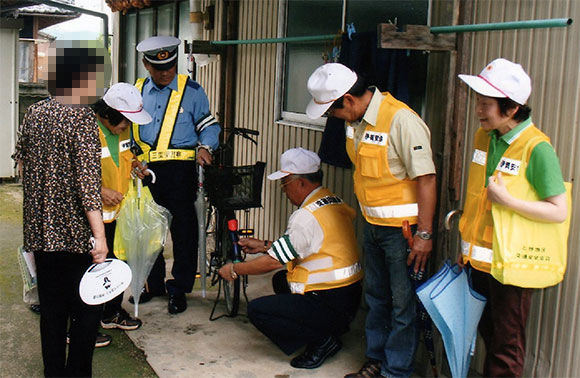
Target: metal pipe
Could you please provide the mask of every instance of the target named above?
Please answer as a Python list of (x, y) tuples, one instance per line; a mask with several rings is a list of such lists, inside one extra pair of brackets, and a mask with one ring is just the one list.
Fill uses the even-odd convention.
[(109, 38), (108, 29), (108, 16), (107, 14), (86, 9), (50, 0), (36, 0), (35, 2), (51, 6), (62, 9), (64, 9), (85, 14), (101, 18), (103, 22), (104, 47), (108, 50), (108, 36)]
[(492, 23), (464, 25), (440, 26), (431, 27), (430, 32), (434, 34), (445, 33), (470, 32), (504, 30), (523, 29), (548, 28), (553, 27), (565, 27), (571, 25), (573, 21), (571, 18), (560, 18), (558, 19), (547, 19), (539, 20), (519, 21)]
[[(431, 27), (430, 32), (434, 34), (468, 32), (506, 30), (521, 29), (529, 29), (559, 27), (565, 27), (571, 25), (573, 21), (571, 18), (559, 18), (557, 19), (550, 19), (523, 21), (516, 21), (496, 23), (462, 25), (442, 26)], [(233, 40), (209, 41), (213, 45), (243, 45), (248, 44), (279, 43), (306, 42), (316, 41), (331, 40), (338, 36), (335, 34), (329, 34), (325, 35), (320, 35), (297, 37), (269, 38), (246, 40)]]
[(234, 45), (251, 44), (274, 43), (308, 42), (313, 41), (331, 40), (337, 36), (336, 34), (330, 34), (326, 35), (319, 35), (311, 36), (295, 37), (273, 38), (258, 39), (248, 40), (234, 40), (214, 41), (210, 41), (211, 44), (216, 45)]

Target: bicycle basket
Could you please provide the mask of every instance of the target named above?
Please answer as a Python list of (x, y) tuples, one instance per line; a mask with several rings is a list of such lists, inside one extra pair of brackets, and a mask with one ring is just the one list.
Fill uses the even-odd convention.
[(242, 166), (224, 166), (220, 167), (212, 166), (207, 166), (206, 170), (205, 187), (212, 204), (221, 210), (239, 210), (251, 208), (261, 207), (261, 196), (263, 177), (266, 163), (262, 162), (258, 162), (254, 165)]

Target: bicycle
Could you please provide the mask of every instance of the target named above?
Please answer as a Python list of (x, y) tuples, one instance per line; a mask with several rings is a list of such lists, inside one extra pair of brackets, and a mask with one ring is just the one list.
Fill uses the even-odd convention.
[(235, 136), (240, 136), (257, 145), (257, 141), (251, 137), (260, 135), (258, 131), (242, 128), (225, 129), (229, 133), (226, 142), (219, 147), (215, 154), (215, 163), (200, 170), (200, 181), (206, 190), (209, 205), (207, 213), (205, 229), (206, 237), (206, 263), (203, 267), (211, 279), (211, 286), (218, 285), (218, 292), (210, 316), (210, 320), (215, 320), (225, 315), (214, 318), (213, 316), (223, 288), (223, 292), (227, 311), (225, 316), (233, 317), (238, 314), (241, 288), (247, 303), (246, 289), (248, 282), (248, 276), (240, 276), (232, 282), (222, 279), (219, 275), (219, 269), (226, 263), (244, 261), (245, 257), (237, 243), (239, 236), (246, 237), (253, 235), (253, 229), (244, 228), (238, 230), (238, 222), (235, 215), (235, 211), (244, 210), (244, 224), (248, 225), (250, 208), (261, 208), (261, 193), (264, 173), (266, 162), (257, 162), (253, 165), (235, 166), (227, 164), (233, 160), (233, 146)]

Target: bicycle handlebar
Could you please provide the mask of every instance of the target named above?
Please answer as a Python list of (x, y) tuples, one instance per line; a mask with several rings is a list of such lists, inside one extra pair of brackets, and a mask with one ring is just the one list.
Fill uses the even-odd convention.
[(239, 135), (251, 141), (255, 144), (257, 144), (257, 140), (256, 142), (250, 135), (257, 136), (259, 135), (259, 131), (245, 128), (241, 128), (233, 127), (235, 128), (230, 128), (224, 129), (224, 132), (231, 132), (230, 136), (228, 140), (234, 135)]

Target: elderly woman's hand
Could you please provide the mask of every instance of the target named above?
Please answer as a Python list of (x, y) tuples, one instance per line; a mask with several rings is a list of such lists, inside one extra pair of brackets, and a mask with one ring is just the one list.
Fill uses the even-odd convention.
[(511, 207), (510, 202), (513, 197), (511, 195), (508, 191), (505, 183), (500, 172), (495, 176), (490, 176), (489, 178), (487, 194), (488, 199), (492, 202), (494, 202), (507, 207)]
[(108, 249), (105, 236), (101, 236), (103, 237), (95, 237), (94, 240), (94, 246), (92, 250), (90, 252), (93, 258), (93, 263), (100, 263), (104, 262), (106, 258), (108, 253)]

